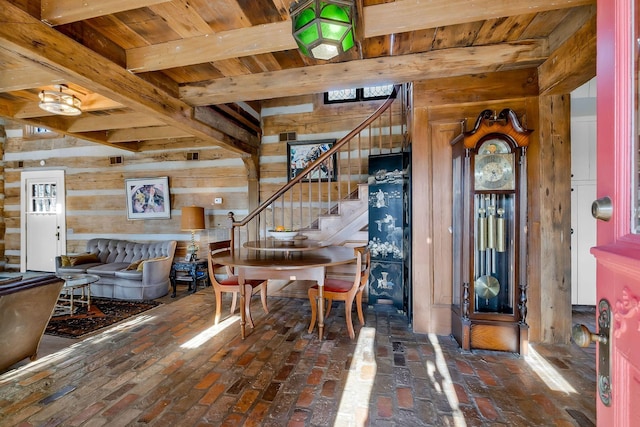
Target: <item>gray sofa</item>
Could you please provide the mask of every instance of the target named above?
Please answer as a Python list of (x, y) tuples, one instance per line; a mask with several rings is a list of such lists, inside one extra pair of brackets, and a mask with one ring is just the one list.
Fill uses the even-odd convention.
[(97, 275), (101, 278), (98, 282), (91, 284), (91, 296), (129, 300), (148, 300), (162, 297), (168, 293), (170, 284), (170, 273), (177, 241), (139, 242), (99, 238), (89, 240), (86, 247), (86, 253), (75, 256), (61, 257), (56, 257), (56, 271), (58, 275), (84, 273)]

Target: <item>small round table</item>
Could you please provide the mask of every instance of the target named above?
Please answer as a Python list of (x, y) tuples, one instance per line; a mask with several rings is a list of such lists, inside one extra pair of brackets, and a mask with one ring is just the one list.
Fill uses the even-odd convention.
[[(61, 291), (65, 293), (59, 297), (57, 301), (64, 302), (69, 302), (69, 314), (73, 315), (75, 311), (74, 308), (74, 302), (81, 304), (87, 305), (87, 310), (89, 310), (91, 306), (91, 294), (90, 285), (100, 280), (100, 276), (89, 274), (64, 274), (57, 276), (66, 281)], [(81, 297), (78, 299), (74, 299), (74, 294), (76, 289), (81, 289)]]

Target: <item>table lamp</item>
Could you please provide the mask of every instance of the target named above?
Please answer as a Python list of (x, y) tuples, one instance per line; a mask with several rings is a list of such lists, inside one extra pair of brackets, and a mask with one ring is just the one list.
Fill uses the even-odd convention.
[(190, 206), (187, 207), (183, 207), (181, 211), (181, 229), (184, 231), (191, 231), (191, 240), (190, 244), (187, 248), (187, 253), (192, 260), (197, 258), (198, 247), (195, 243), (195, 231), (205, 229), (204, 207)]

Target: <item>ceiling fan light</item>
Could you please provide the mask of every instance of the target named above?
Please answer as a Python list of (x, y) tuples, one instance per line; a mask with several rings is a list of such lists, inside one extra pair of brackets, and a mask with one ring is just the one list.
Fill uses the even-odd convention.
[(354, 23), (355, 9), (353, 1), (345, 0), (307, 0), (292, 4), (290, 12), (294, 37), (301, 52), (306, 55), (313, 58), (327, 60), (339, 55), (353, 47), (355, 43), (354, 30)]
[(82, 114), (81, 105), (81, 100), (74, 95), (62, 92), (62, 89), (67, 87), (63, 85), (58, 85), (59, 91), (42, 90), (39, 95), (40, 100), (39, 105), (40, 108), (48, 112), (59, 115), (72, 116), (76, 116)]

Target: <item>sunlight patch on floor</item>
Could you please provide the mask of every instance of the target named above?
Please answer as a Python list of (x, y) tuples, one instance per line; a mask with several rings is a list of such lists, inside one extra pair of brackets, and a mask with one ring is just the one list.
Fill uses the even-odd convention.
[(24, 376), (27, 377), (33, 375), (31, 374), (49, 366), (55, 366), (60, 361), (65, 361), (72, 357), (72, 355), (78, 343), (59, 351), (37, 359), (15, 369), (8, 371), (4, 374), (0, 374), (0, 386), (10, 383)]
[(538, 353), (535, 350), (531, 345), (528, 349), (528, 354), (525, 359), (532, 369), (545, 383), (552, 390), (570, 393), (576, 393), (576, 391), (571, 384), (564, 379), (563, 375)]
[(221, 322), (208, 328), (201, 332), (193, 338), (186, 342), (179, 347), (189, 349), (194, 349), (198, 348), (221, 332), (240, 320), (240, 315), (233, 315)]
[(352, 358), (348, 376), (343, 390), (334, 426), (361, 426), (368, 425), (367, 421), (372, 392), (376, 375), (377, 367), (375, 359), (375, 336), (376, 332), (375, 328), (367, 327), (362, 327), (358, 335), (358, 340)]
[(443, 352), (441, 348), (436, 334), (429, 334), (429, 339), (434, 349), (435, 358), (435, 362), (428, 361), (426, 366), (432, 385), (437, 392), (445, 395), (452, 410), (454, 425), (462, 427), (466, 426), (466, 422), (463, 414), (459, 407), (459, 402), (448, 368)]

